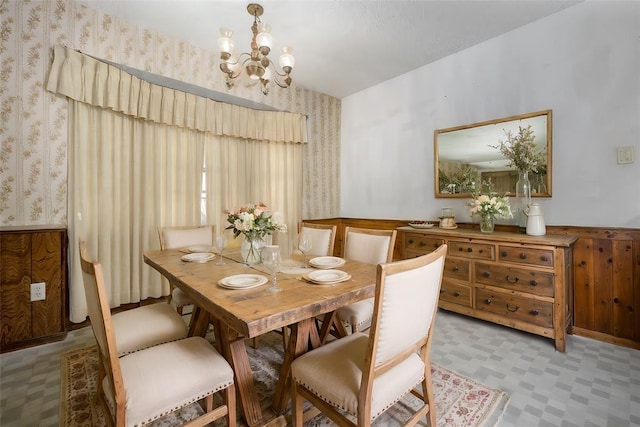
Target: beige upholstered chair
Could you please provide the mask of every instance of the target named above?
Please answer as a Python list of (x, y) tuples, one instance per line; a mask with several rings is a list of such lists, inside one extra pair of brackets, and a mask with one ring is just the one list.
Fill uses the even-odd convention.
[[(345, 227), (344, 248), (343, 252), (344, 258), (371, 264), (387, 263), (392, 261), (396, 237), (396, 230), (380, 230), (349, 227)], [(373, 313), (373, 297), (338, 309), (337, 312), (338, 319), (346, 326), (350, 327), (352, 332), (357, 332), (371, 320)]]
[[(89, 260), (86, 256), (86, 251), (80, 251), (85, 291), (91, 325), (98, 345), (99, 363), (98, 397), (106, 408), (112, 424), (118, 427), (145, 425), (162, 416), (203, 399), (205, 413), (188, 425), (202, 426), (225, 416), (229, 426), (236, 426), (236, 412), (234, 374), (229, 364), (203, 337), (192, 337), (154, 346), (120, 357), (118, 353), (118, 344), (105, 288), (102, 267), (98, 262)], [(214, 409), (214, 396), (218, 391), (223, 393), (223, 403)], [(156, 324), (147, 324), (148, 329), (157, 328)]]
[(306, 233), (311, 235), (312, 245), (310, 252), (307, 254), (310, 256), (333, 256), (337, 226), (325, 224), (307, 223), (302, 222), (300, 227), (299, 234)]
[[(184, 248), (198, 245), (213, 246), (215, 241), (215, 226), (177, 226), (173, 227), (162, 227), (158, 229), (159, 241), (161, 250)], [(183, 314), (183, 307), (193, 304), (193, 301), (180, 289), (170, 283), (171, 292), (169, 302), (173, 302), (179, 314)]]
[[(430, 368), (430, 351), (445, 256), (447, 248), (443, 245), (432, 253), (416, 258), (378, 265), (374, 303), (374, 316), (369, 334), (358, 332), (315, 349), (297, 358), (291, 365), (292, 414), (295, 426), (303, 426), (303, 399), (307, 399), (334, 422), (341, 426), (369, 426), (371, 422), (408, 393), (412, 393), (421, 398), (424, 403), (405, 425), (414, 425), (427, 415), (430, 426), (436, 427), (435, 405)], [(422, 387), (421, 393), (414, 389), (419, 383)], [(357, 421), (353, 422), (345, 416), (345, 412)]]
[[(186, 338), (188, 330), (187, 325), (181, 316), (167, 304), (161, 303), (147, 305), (117, 313), (112, 316), (112, 322), (118, 353), (120, 357), (136, 351), (168, 342)], [(79, 244), (80, 255), (82, 262), (88, 262), (87, 250), (85, 242), (81, 240)]]

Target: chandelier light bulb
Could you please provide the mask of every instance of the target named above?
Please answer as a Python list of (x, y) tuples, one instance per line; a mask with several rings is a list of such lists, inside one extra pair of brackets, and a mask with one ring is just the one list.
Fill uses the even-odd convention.
[(273, 40), (271, 33), (270, 35), (271, 30), (271, 26), (269, 24), (261, 23), (258, 26), (258, 30), (259, 32), (256, 37), (256, 43), (262, 55), (268, 55), (272, 47)]
[(224, 28), (220, 28), (220, 37), (217, 42), (218, 48), (220, 52), (221, 59), (225, 61), (229, 59), (234, 51), (234, 44), (231, 38), (233, 34), (231, 30)]
[(283, 52), (279, 59), (279, 64), (285, 73), (289, 74), (293, 68), (295, 64), (295, 59), (291, 52), (293, 49), (289, 46), (285, 46), (282, 48)]

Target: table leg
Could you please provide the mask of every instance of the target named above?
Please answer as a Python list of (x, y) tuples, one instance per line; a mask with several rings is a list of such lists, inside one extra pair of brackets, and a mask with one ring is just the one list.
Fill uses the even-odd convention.
[(250, 426), (262, 425), (265, 421), (258, 396), (254, 385), (253, 376), (243, 336), (227, 326), (215, 321), (214, 328), (216, 332), (216, 341), (219, 341), (219, 348), (221, 352), (230, 364), (235, 374), (235, 383), (239, 401), (241, 406), (246, 423)]
[(285, 411), (289, 399), (290, 385), (290, 366), (295, 358), (305, 353), (311, 349), (319, 347), (321, 344), (320, 337), (315, 323), (315, 319), (306, 319), (291, 326), (291, 331), (288, 343), (285, 350), (285, 354), (274, 396), (273, 407), (276, 414), (280, 414)]
[(207, 311), (202, 309), (198, 306), (194, 305), (189, 325), (188, 336), (198, 336), (205, 337), (208, 327), (210, 320), (210, 316)]
[(320, 339), (322, 344), (325, 344), (327, 342), (329, 335), (333, 334), (337, 338), (346, 337), (348, 334), (344, 326), (338, 317), (337, 312), (333, 311), (325, 314), (322, 321), (322, 326), (320, 332)]

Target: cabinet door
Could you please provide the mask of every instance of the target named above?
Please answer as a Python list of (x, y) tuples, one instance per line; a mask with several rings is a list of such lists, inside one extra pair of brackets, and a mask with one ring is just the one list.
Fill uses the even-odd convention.
[(31, 331), (32, 327), (30, 294), (31, 272), (32, 259), (31, 254), (31, 235), (26, 233), (9, 233), (0, 235), (0, 295), (0, 324), (1, 330), (0, 345), (22, 341), (31, 338)]

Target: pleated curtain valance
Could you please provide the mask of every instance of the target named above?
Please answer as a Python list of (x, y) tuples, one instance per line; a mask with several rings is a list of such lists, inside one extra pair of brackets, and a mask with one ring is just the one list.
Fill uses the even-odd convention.
[(212, 100), (208, 98), (154, 84), (138, 78), (118, 68), (67, 47), (54, 46), (54, 59), (47, 83), (47, 91), (66, 96), (74, 100), (92, 105), (117, 111), (130, 116), (168, 125), (182, 127), (210, 133), (217, 135), (259, 140), (294, 143), (307, 143), (306, 115), (286, 112), (262, 111)]

